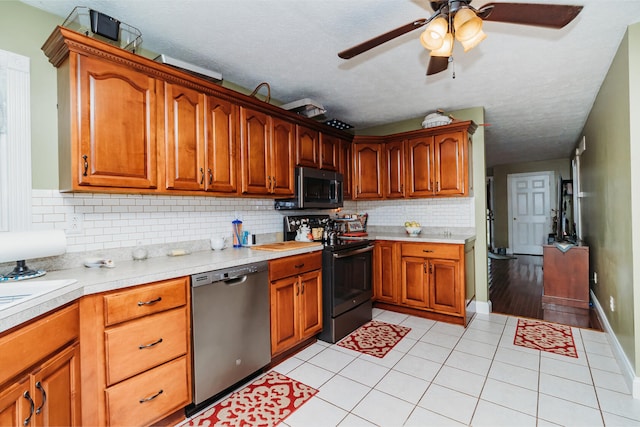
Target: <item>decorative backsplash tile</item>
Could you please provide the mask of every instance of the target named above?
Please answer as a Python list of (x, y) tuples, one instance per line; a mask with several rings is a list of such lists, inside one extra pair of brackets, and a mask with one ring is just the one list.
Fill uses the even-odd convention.
[[(81, 266), (83, 257), (90, 256), (108, 257), (116, 260), (131, 259), (131, 252), (137, 246), (145, 246), (150, 256), (166, 255), (168, 248), (178, 247), (191, 251), (208, 250), (211, 236), (232, 236), (231, 222), (236, 218), (243, 220), (243, 229), (258, 236), (258, 243), (274, 242), (281, 237), (284, 215), (300, 214), (300, 211), (275, 211), (272, 199), (237, 198), (79, 193), (61, 193), (56, 190), (32, 190), (32, 217), (34, 230), (63, 229), (67, 236), (67, 251), (66, 255), (31, 261), (32, 268), (58, 269)], [(474, 228), (474, 198), (448, 198), (444, 199), (430, 199), (346, 202), (341, 212), (354, 213), (369, 213), (369, 226), (400, 226), (407, 220), (419, 221), (424, 227)], [(320, 211), (308, 213), (332, 213), (335, 211)]]

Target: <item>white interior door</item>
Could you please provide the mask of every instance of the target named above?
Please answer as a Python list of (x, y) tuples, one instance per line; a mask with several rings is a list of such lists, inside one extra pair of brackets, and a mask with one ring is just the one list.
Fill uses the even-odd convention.
[(550, 183), (554, 172), (539, 172), (530, 174), (514, 174), (508, 175), (509, 203), (509, 237), (511, 252), (522, 254), (543, 255), (543, 250), (542, 246), (546, 241), (549, 231), (551, 210), (550, 201)]

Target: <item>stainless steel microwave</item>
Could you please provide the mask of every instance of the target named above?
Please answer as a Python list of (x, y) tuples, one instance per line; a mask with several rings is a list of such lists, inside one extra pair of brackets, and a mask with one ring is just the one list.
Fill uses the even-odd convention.
[(306, 167), (297, 167), (295, 173), (295, 198), (279, 199), (275, 200), (275, 209), (281, 210), (300, 209), (334, 209), (343, 206), (343, 175), (336, 172), (322, 170)]

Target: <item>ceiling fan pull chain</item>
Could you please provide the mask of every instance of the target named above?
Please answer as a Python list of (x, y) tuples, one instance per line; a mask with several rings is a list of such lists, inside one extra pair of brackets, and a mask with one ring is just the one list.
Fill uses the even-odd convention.
[(452, 67), (452, 79), (455, 79), (455, 65), (454, 61), (453, 56), (450, 56), (448, 60), (451, 63)]

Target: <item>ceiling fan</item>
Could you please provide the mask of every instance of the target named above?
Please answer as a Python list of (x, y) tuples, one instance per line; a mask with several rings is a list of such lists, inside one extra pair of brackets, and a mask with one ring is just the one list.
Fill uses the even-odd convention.
[(430, 2), (432, 8), (435, 12), (431, 17), (418, 19), (338, 53), (339, 58), (349, 59), (411, 31), (428, 25), (425, 31), (421, 34), (420, 39), (423, 46), (430, 51), (430, 59), (426, 75), (432, 75), (446, 70), (452, 57), (454, 39), (461, 43), (466, 53), (486, 38), (486, 34), (482, 31), (482, 21), (502, 22), (559, 29), (571, 22), (584, 7), (577, 5), (542, 4), (532, 3), (489, 3), (477, 9), (470, 5), (471, 0), (435, 0)]

